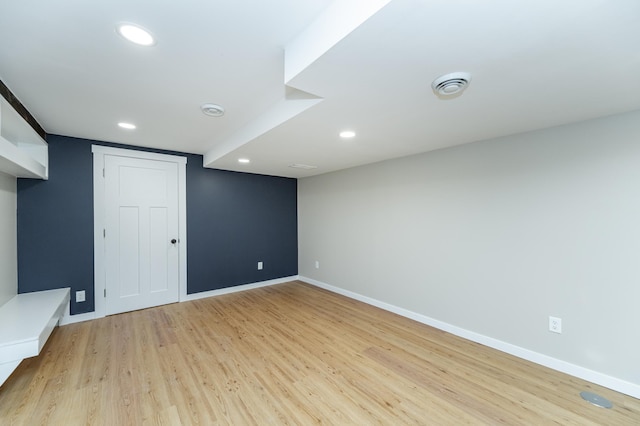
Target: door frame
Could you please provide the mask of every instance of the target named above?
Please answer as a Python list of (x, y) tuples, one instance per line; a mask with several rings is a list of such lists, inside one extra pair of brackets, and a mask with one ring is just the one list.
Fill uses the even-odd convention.
[(187, 158), (174, 155), (162, 154), (96, 145), (92, 145), (93, 161), (94, 222), (94, 284), (95, 318), (105, 317), (106, 313), (106, 300), (104, 296), (106, 288), (105, 247), (104, 231), (105, 227), (105, 212), (106, 208), (104, 172), (105, 162), (105, 155), (117, 156), (147, 160), (164, 161), (178, 164), (178, 208), (179, 270), (179, 302), (187, 299), (187, 253), (186, 248), (187, 244), (186, 221), (186, 166)]

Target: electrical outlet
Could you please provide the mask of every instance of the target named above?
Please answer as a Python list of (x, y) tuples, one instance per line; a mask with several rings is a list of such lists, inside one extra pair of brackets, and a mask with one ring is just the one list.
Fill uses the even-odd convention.
[(318, 269), (320, 268), (320, 264), (319, 261), (316, 260), (315, 263), (315, 268)]
[(76, 291), (75, 296), (75, 301), (78, 302), (83, 302), (86, 300), (85, 295), (85, 291), (83, 290), (81, 291)]
[(258, 270), (262, 270), (263, 268), (263, 262), (261, 261), (259, 261), (257, 267)]
[(562, 333), (562, 319), (560, 318), (550, 316), (549, 319), (549, 331), (556, 333)]

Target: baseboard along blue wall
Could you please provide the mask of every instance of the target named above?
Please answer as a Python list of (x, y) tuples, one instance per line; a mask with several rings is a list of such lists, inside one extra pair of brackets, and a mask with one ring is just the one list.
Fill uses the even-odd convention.
[[(93, 160), (91, 144), (186, 156), (187, 160), (186, 180), (187, 194), (187, 293), (190, 294), (284, 277), (297, 275), (297, 181), (293, 179), (203, 168), (203, 156), (142, 148), (48, 134), (49, 154), (49, 180), (18, 179), (17, 191), (18, 277), (18, 293), (68, 287), (72, 289), (71, 315), (94, 311), (93, 234)], [(80, 290), (86, 290), (86, 302), (75, 303), (73, 295)], [(263, 261), (264, 270), (257, 270), (257, 261)]]

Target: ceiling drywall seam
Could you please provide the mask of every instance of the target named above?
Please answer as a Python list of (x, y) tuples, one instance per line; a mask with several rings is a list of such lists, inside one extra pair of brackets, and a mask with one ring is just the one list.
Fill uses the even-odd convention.
[(284, 71), (285, 97), (279, 101), (257, 118), (222, 142), (218, 143), (203, 156), (203, 166), (213, 168), (216, 161), (294, 117), (322, 101), (321, 97), (297, 89), (294, 84), (290, 84), (292, 79), (310, 66), (319, 58), (392, 0), (340, 0), (334, 2), (305, 30), (285, 47), (284, 58)]

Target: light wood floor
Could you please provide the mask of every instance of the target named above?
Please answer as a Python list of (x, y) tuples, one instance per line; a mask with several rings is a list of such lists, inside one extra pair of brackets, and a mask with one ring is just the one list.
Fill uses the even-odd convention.
[[(166, 425), (325, 424), (339, 425), (400, 424), (455, 425), (464, 424), (640, 425), (640, 401), (510, 356), (333, 293), (295, 282), (249, 291), (133, 312), (58, 328), (39, 356), (25, 361), (0, 389), (0, 425), (131, 425), (162, 424)], [(612, 410), (595, 407), (582, 400), (578, 393), (588, 388), (616, 404)]]

